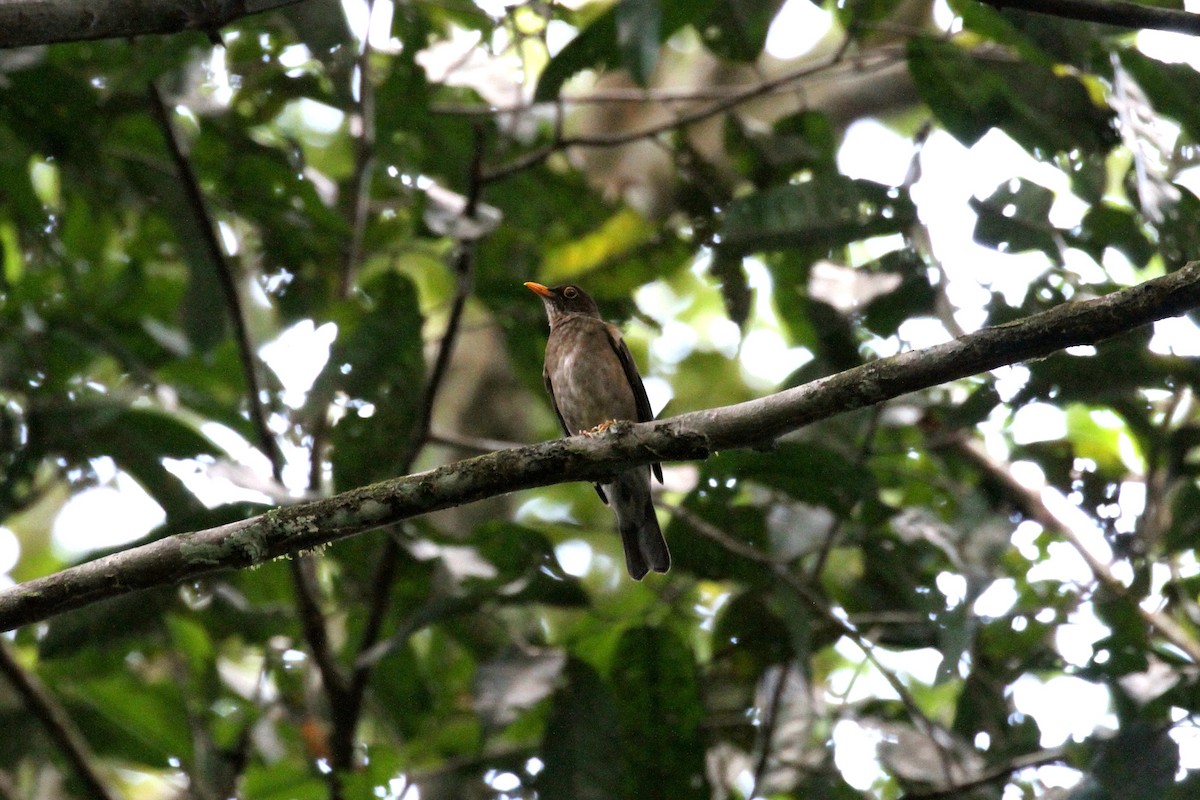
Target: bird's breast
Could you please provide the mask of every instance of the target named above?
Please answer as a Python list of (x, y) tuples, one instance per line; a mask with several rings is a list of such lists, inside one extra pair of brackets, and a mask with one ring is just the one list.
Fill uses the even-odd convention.
[(636, 420), (637, 414), (634, 394), (602, 321), (582, 318), (565, 321), (554, 329), (547, 344), (546, 364), (558, 410), (571, 433), (587, 430), (611, 419)]

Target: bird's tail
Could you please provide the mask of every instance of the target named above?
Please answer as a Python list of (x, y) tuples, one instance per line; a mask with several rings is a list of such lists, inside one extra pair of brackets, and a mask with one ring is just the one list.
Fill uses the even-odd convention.
[(661, 573), (668, 572), (671, 562), (671, 557), (657, 519), (651, 497), (648, 472), (638, 469), (623, 473), (612, 487), (613, 505), (624, 548), (628, 572), (636, 580), (640, 580), (651, 570)]

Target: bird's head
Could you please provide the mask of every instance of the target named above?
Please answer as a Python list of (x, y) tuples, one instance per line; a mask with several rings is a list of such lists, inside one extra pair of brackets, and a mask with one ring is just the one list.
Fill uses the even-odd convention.
[(526, 282), (524, 285), (542, 298), (551, 327), (559, 320), (571, 315), (580, 315), (599, 318), (600, 314), (598, 307), (593, 298), (577, 286), (569, 284), (550, 288), (536, 282)]

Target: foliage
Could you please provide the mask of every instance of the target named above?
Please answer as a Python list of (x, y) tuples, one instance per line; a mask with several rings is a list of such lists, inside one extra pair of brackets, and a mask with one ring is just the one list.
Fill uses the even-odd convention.
[[(362, 48), (363, 21), (328, 0), (311, 1), (229, 26), (218, 45), (199, 34), (0, 51), (0, 561), (19, 582), (94, 556), (117, 537), (142, 541), (237, 520), (291, 496), (346, 489), (469, 454), (473, 448), (558, 435), (541, 383), (542, 309), (522, 281), (579, 281), (623, 327), (652, 387), (671, 385), (667, 414), (741, 401), (906, 348), (932, 328), (940, 339), (1170, 272), (1200, 252), (1197, 199), (1187, 181), (1200, 134), (1196, 70), (1140, 52), (1134, 32), (955, 0), (952, 35), (937, 29), (930, 0), (836, 2), (626, 0), (567, 4), (375, 3), (371, 46)], [(351, 797), (891, 797), (964, 786), (959, 797), (1048, 796), (1042, 762), (1070, 767), (1074, 799), (1196, 796), (1198, 468), (1200, 370), (1160, 332), (1137, 331), (1103, 345), (960, 381), (807, 428), (770, 449), (723, 453), (699, 465), (671, 465), (658, 503), (676, 567), (638, 584), (625, 577), (610, 514), (587, 486), (565, 485), (448, 512), (345, 542), (313, 556), (99, 603), (17, 631), (5, 648), (66, 715), (53, 718), (0, 680), (0, 783), (23, 796), (87, 791), (53, 728), (77, 728), (93, 770), (120, 794), (242, 798)], [(978, 249), (956, 253), (922, 173), (939, 168), (933, 151), (964, 153), (1002, 139), (1028, 164), (961, 203)], [(838, 151), (856, 119), (878, 119), (911, 144), (909, 178), (886, 182)], [(797, 5), (822, 6), (834, 32), (795, 60), (764, 55), (772, 22)], [(86, 519), (93, 546), (71, 552), (52, 532), (101, 495), (126, 503)], [(1103, 699), (1087, 728), (1064, 740), (1053, 727), (1083, 711), (1054, 696), (1084, 686)], [(152, 531), (124, 511), (139, 502), (162, 510)], [(1013, 478), (1036, 472), (1045, 494)], [(855, 758), (852, 742), (879, 745)]]

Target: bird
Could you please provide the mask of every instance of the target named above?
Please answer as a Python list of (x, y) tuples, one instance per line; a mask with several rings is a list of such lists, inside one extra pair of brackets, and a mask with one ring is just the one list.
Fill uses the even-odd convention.
[[(549, 322), (543, 374), (545, 386), (565, 436), (599, 431), (618, 420), (644, 422), (654, 419), (646, 392), (635, 362), (617, 327), (603, 320), (595, 300), (577, 285), (549, 287), (531, 281), (523, 285), (541, 297)], [(650, 479), (651, 473), (662, 483), (661, 465), (655, 464), (624, 470), (608, 483), (594, 485), (601, 500), (613, 508), (623, 544), (628, 572), (633, 579), (640, 580), (651, 570), (664, 574), (672, 562), (652, 504)]]

